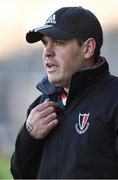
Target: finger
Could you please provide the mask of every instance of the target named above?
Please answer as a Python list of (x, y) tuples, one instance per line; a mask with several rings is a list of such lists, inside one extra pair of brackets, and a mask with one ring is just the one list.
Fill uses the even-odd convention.
[(47, 100), (46, 98), (44, 102), (50, 101), (50, 99), (48, 97)]
[(47, 107), (49, 108), (42, 110), (44, 111), (38, 112), (39, 116), (40, 119), (48, 117), (49, 115), (55, 112), (56, 112), (56, 108), (51, 106), (52, 107)]
[(57, 127), (58, 121), (58, 119), (56, 119), (47, 124), (47, 127), (49, 131), (52, 130), (56, 125)]
[(47, 124), (54, 120), (58, 118), (57, 114), (55, 112), (53, 113), (52, 113), (45, 118), (43, 120), (43, 124)]
[(59, 105), (55, 102), (51, 101), (47, 101), (43, 102), (43, 103), (38, 105), (34, 108), (33, 108), (32, 112), (33, 110), (33, 112), (40, 111), (40, 112), (51, 106), (57, 108), (58, 106)]

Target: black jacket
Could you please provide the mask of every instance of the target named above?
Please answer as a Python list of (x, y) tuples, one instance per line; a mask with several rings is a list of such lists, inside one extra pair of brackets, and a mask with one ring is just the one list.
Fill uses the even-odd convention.
[(68, 98), (66, 107), (63, 108), (57, 97), (58, 92), (62, 90), (49, 83), (47, 77), (42, 80), (37, 86), (39, 90), (44, 93), (39, 98), (35, 100), (28, 110), (28, 115), (33, 107), (44, 101), (48, 97), (53, 100), (58, 102), (60, 105), (59, 116), (60, 114), (60, 122), (58, 126), (52, 130), (50, 134), (44, 140), (36, 140), (31, 137), (30, 136), (25, 129), (25, 125), (23, 126), (18, 135), (16, 142), (15, 151), (12, 157), (11, 164), (11, 171), (15, 179), (16, 178), (27, 179), (44, 178), (92, 178), (118, 178), (118, 78), (114, 76), (110, 75), (108, 65), (104, 58), (102, 63), (96, 67), (79, 71), (72, 76)]

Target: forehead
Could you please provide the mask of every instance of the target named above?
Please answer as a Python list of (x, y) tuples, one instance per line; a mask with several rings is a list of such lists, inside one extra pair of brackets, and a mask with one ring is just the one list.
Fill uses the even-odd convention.
[(43, 35), (45, 36), (42, 36), (41, 40), (44, 41), (59, 41), (68, 42), (77, 41), (77, 38), (72, 38), (65, 40), (59, 39), (55, 39), (51, 37), (47, 36)]

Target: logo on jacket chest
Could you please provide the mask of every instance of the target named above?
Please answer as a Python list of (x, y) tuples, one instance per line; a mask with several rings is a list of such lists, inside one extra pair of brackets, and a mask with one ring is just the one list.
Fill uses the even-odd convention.
[(88, 121), (90, 113), (83, 113), (85, 114), (79, 113), (78, 121), (75, 125), (76, 132), (79, 134), (82, 134), (86, 132), (89, 126), (89, 122)]

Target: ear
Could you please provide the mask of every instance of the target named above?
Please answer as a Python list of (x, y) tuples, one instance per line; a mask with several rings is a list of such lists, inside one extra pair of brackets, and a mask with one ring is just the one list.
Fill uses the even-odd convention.
[(96, 42), (94, 38), (91, 38), (87, 39), (84, 43), (84, 55), (85, 59), (87, 59), (91, 58), (94, 54), (94, 53), (96, 46)]

